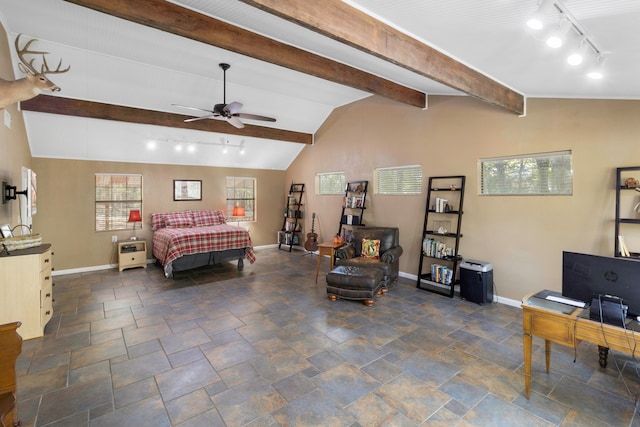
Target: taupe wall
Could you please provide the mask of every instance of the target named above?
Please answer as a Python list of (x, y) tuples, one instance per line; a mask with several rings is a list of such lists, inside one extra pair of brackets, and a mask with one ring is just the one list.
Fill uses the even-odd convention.
[[(151, 232), (149, 223), (150, 213), (180, 211), (190, 209), (225, 209), (225, 176), (253, 177), (257, 179), (257, 221), (248, 223), (254, 246), (273, 244), (276, 240), (276, 233), (281, 227), (281, 214), (285, 200), (283, 192), (285, 171), (278, 171), (124, 163), (33, 158), (33, 169), (38, 173), (38, 211), (33, 220), (34, 230), (42, 234), (44, 239), (54, 245), (56, 270), (64, 270), (100, 266), (117, 262), (115, 248), (110, 236), (117, 235), (119, 240), (131, 238), (132, 230), (113, 232), (95, 232), (95, 173), (130, 173), (143, 175), (143, 229), (136, 232), (137, 237), (146, 238), (148, 243), (148, 257), (151, 258)], [(173, 201), (173, 179), (189, 179), (202, 180), (203, 201)]]
[[(527, 117), (519, 117), (468, 97), (442, 97), (430, 96), (428, 110), (415, 109), (376, 96), (336, 109), (316, 135), (314, 146), (306, 147), (287, 172), (286, 182), (295, 181), (306, 182), (312, 189), (316, 172), (345, 171), (348, 180), (372, 179), (375, 167), (421, 164), (423, 168), (424, 189), (429, 176), (460, 174), (468, 176), (462, 227), (461, 253), (464, 257), (491, 262), (494, 266), (494, 278), (499, 296), (517, 300), (528, 293), (542, 288), (561, 289), (561, 251), (568, 250), (613, 256), (615, 188), (615, 167), (640, 165), (640, 101), (529, 99), (527, 105)], [(573, 150), (574, 183), (572, 196), (479, 196), (477, 163), (480, 158), (554, 151)], [(370, 192), (364, 217), (366, 224), (400, 226), (401, 245), (406, 249), (400, 261), (400, 270), (413, 276), (417, 274), (426, 196), (379, 196)], [(312, 190), (307, 194), (307, 211), (317, 213), (316, 227), (322, 241), (330, 239), (337, 231), (341, 205), (340, 196), (316, 196)], [(640, 251), (640, 225), (623, 232), (632, 250)]]
[[(17, 109), (17, 104), (13, 104), (4, 109), (0, 109), (0, 182), (5, 181), (17, 187), (19, 191), (23, 190), (21, 182), (21, 166), (31, 168), (31, 156), (22, 115)], [(0, 24), (0, 78), (7, 80), (15, 80), (11, 64), (11, 59), (9, 47), (9, 43), (5, 29)], [(0, 206), (0, 224), (8, 223), (15, 227), (19, 222), (19, 201), (15, 200)], [(11, 129), (7, 128), (4, 124), (5, 109), (9, 114), (11, 118)]]

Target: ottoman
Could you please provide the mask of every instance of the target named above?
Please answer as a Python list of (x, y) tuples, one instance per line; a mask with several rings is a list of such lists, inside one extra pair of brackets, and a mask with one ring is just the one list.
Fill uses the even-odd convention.
[(384, 273), (380, 268), (365, 268), (354, 266), (337, 266), (327, 274), (326, 278), (327, 284), (327, 293), (329, 300), (334, 301), (338, 298), (357, 300), (362, 300), (366, 306), (373, 306), (375, 301), (375, 297), (382, 295)]

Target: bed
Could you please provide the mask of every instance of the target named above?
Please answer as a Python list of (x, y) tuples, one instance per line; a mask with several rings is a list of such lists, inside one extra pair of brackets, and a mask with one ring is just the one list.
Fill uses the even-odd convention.
[(162, 266), (166, 277), (172, 277), (174, 272), (183, 271), (203, 266), (217, 264), (232, 260), (238, 260), (238, 269), (242, 271), (245, 259), (254, 264), (256, 258), (253, 249), (249, 232), (243, 228), (227, 224), (224, 213), (220, 210), (180, 211), (179, 212), (157, 213), (151, 215), (151, 228), (153, 232), (153, 255)]

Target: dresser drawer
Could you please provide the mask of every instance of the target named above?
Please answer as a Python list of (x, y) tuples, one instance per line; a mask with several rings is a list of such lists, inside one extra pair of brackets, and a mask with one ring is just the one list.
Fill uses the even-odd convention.
[(51, 269), (49, 268), (45, 268), (47, 269), (41, 271), (40, 274), (40, 289), (44, 289), (47, 287), (51, 287), (52, 285), (52, 278)]
[(40, 270), (43, 270), (47, 268), (51, 269), (52, 264), (51, 251), (49, 250), (39, 255), (40, 259)]
[(42, 289), (40, 295), (40, 324), (43, 328), (51, 318), (53, 314), (53, 306), (52, 308), (53, 297), (52, 286), (49, 286)]
[(49, 307), (47, 308), (52, 308), (53, 295), (52, 287), (50, 284), (48, 287), (44, 287), (40, 292), (40, 307), (42, 308)]

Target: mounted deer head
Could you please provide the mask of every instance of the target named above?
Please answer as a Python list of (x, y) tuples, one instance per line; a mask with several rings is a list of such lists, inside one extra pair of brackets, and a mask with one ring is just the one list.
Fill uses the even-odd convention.
[[(32, 98), (36, 96), (45, 90), (55, 92), (60, 91), (59, 87), (45, 76), (48, 74), (59, 74), (64, 73), (70, 70), (70, 66), (61, 70), (62, 59), (55, 70), (50, 70), (46, 60), (46, 56), (48, 52), (29, 50), (32, 43), (38, 39), (31, 39), (21, 48), (19, 47), (21, 34), (16, 37), (15, 44), (16, 51), (21, 63), (17, 64), (21, 71), (26, 74), (26, 78), (10, 81), (0, 79), (0, 110), (11, 104)], [(35, 57), (29, 60), (24, 57), (27, 55), (42, 55), (42, 64), (39, 72), (34, 65)]]

